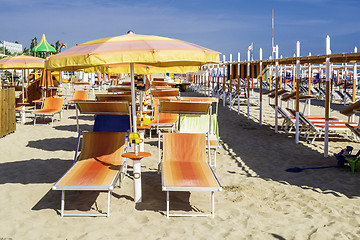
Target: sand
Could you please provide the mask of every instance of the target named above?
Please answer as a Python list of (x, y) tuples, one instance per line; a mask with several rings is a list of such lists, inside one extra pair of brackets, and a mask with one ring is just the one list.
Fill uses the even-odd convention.
[[(72, 164), (77, 137), (75, 115), (75, 109), (66, 110), (61, 121), (56, 121), (54, 126), (32, 126), (32, 119), (28, 117), (25, 125), (17, 124), (16, 132), (0, 139), (0, 239), (181, 239), (355, 239), (360, 239), (360, 173), (351, 174), (349, 168), (332, 168), (313, 170), (305, 170), (299, 173), (289, 173), (284, 170), (293, 167), (310, 167), (336, 165), (336, 159), (331, 155), (347, 145), (353, 146), (356, 152), (360, 148), (359, 144), (343, 134), (331, 135), (330, 157), (323, 158), (323, 138), (317, 139), (313, 145), (301, 139), (299, 144), (295, 144), (294, 134), (281, 131), (275, 135), (273, 111), (268, 105), (265, 97), (264, 106), (263, 126), (258, 125), (259, 106), (250, 106), (250, 120), (245, 115), (246, 105), (241, 105), (241, 115), (219, 104), (219, 127), (222, 147), (218, 150), (216, 174), (223, 187), (223, 191), (215, 193), (215, 218), (175, 217), (168, 220), (165, 215), (166, 205), (166, 193), (161, 191), (161, 179), (157, 172), (157, 142), (152, 140), (146, 139), (145, 150), (151, 152), (152, 156), (142, 161), (143, 202), (136, 205), (133, 200), (133, 181), (131, 176), (132, 166), (121, 187), (113, 191), (111, 199), (111, 213), (109, 218), (77, 217), (60, 218), (60, 192), (51, 190), (52, 186)], [(90, 192), (67, 192), (66, 208), (68, 212), (105, 211), (107, 202), (106, 193)], [(210, 212), (210, 193), (180, 193), (171, 193), (171, 209), (183, 212)], [(80, 122), (82, 130), (91, 130), (92, 117), (82, 116)], [(314, 102), (312, 114), (323, 114), (323, 102)], [(341, 105), (333, 104), (331, 114), (342, 117), (338, 112)]]

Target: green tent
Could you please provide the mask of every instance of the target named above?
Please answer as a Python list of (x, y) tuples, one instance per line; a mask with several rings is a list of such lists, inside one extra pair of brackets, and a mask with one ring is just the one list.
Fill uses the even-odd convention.
[(32, 49), (33, 52), (56, 52), (55, 48), (50, 45), (47, 41), (45, 35), (46, 34), (43, 34), (42, 38), (39, 44)]

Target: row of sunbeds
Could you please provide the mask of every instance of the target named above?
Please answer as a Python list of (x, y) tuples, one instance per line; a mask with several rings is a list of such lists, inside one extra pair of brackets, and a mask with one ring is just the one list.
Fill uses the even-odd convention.
[[(126, 128), (131, 129), (129, 101), (76, 101), (77, 109), (82, 113), (95, 114), (94, 132), (83, 133), (83, 141), (80, 156), (75, 156), (74, 165), (54, 184), (53, 189), (62, 191), (61, 210), (61, 216), (110, 216), (110, 205), (111, 191), (116, 187), (116, 183), (123, 178), (127, 168), (127, 160), (120, 156), (128, 147), (129, 143), (126, 139), (128, 133), (123, 132), (114, 124), (102, 124), (100, 119), (124, 116), (123, 121), (116, 121), (122, 125), (126, 124)], [(159, 163), (162, 182), (162, 190), (167, 192), (167, 216), (183, 216), (178, 214), (170, 214), (170, 208), (169, 191), (211, 191), (211, 215), (214, 216), (214, 192), (222, 189), (220, 184), (209, 164), (210, 158), (210, 139), (202, 132), (192, 133), (190, 128), (181, 133), (160, 133), (160, 125), (156, 125), (158, 132), (163, 141), (163, 153)], [(108, 208), (106, 214), (65, 214), (65, 191), (76, 191), (108, 191)], [(208, 112), (212, 101), (197, 100), (193, 101), (179, 98), (175, 99), (169, 98), (159, 101), (156, 123), (160, 123), (160, 114), (193, 114)], [(182, 122), (186, 121), (186, 117), (182, 117)]]

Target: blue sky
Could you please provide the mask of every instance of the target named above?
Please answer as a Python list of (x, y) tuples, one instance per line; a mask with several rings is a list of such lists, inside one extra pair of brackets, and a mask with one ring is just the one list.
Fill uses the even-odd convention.
[(275, 43), (279, 45), (279, 53), (285, 57), (290, 57), (294, 54), (296, 47), (296, 41), (301, 41), (301, 56), (307, 55), (310, 51), (312, 55), (325, 54), (325, 41), (326, 35), (330, 35), (332, 53), (352, 52), (356, 46), (360, 49), (360, 5), (358, 0), (255, 0), (250, 1), (234, 0), (211, 1), (197, 0), (155, 0), (151, 1), (143, 0), (126, 0), (122, 1), (112, 0), (65, 0), (59, 1), (45, 0), (0, 0), (0, 20), (1, 24), (0, 35), (0, 40), (17, 41), (28, 47), (32, 38), (36, 36), (39, 40), (44, 32), (48, 41), (53, 44), (58, 40), (68, 43), (69, 46), (101, 38), (122, 35), (130, 29), (139, 34), (150, 34), (180, 39), (194, 43), (224, 53), (228, 58), (230, 53), (237, 59), (237, 52), (241, 52), (241, 60), (245, 59), (248, 45), (254, 42), (254, 59), (258, 59), (259, 47), (263, 48), (264, 58), (268, 58), (271, 54), (271, 8), (275, 10)]

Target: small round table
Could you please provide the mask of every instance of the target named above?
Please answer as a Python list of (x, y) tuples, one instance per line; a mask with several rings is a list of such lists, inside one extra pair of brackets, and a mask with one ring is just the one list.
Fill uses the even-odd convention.
[(17, 105), (21, 106), (21, 124), (24, 124), (25, 122), (25, 106), (27, 106), (31, 103), (25, 102), (20, 102), (22, 103), (17, 103)]
[(136, 203), (141, 202), (142, 202), (142, 196), (141, 177), (141, 160), (142, 158), (151, 156), (151, 153), (147, 152), (139, 152), (137, 153), (133, 152), (130, 152), (122, 154), (122, 157), (128, 158), (133, 160), (133, 167), (134, 187), (134, 199)]

